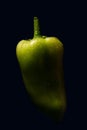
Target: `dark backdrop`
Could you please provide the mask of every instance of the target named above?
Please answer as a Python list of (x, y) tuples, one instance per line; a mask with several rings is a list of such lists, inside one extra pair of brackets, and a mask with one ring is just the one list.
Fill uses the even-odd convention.
[[(0, 5), (1, 13), (0, 17), (1, 27), (1, 43), (0, 48), (1, 58), (0, 62), (1, 66), (0, 68), (1, 74), (1, 83), (0, 87), (1, 91), (1, 117), (0, 115), (1, 121), (1, 125), (2, 129), (12, 129), (10, 130), (17, 129), (31, 129), (29, 130), (38, 129), (42, 130), (45, 129), (60, 129), (64, 130), (65, 129), (70, 130), (82, 128), (83, 130), (86, 126), (86, 114), (87, 116), (86, 107), (87, 100), (86, 93), (86, 64), (86, 41), (86, 4), (82, 1), (41, 1), (37, 2), (33, 1), (27, 1), (29, 2), (23, 1), (18, 2), (16, 1), (3, 1)], [(36, 108), (34, 107), (32, 103), (29, 99), (27, 94), (25, 90), (16, 56), (16, 46), (19, 41), (23, 39), (32, 38), (33, 36), (33, 19), (34, 15), (38, 17), (40, 21), (41, 33), (47, 36), (55, 36), (59, 38), (63, 42), (64, 48), (64, 66), (65, 82), (67, 98), (67, 110), (65, 114), (64, 120), (60, 123), (57, 124), (47, 117)]]

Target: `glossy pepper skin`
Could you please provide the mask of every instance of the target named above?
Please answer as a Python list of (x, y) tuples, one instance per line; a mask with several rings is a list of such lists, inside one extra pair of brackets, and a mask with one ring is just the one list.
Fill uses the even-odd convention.
[(40, 34), (37, 17), (34, 17), (34, 37), (33, 39), (25, 40), (20, 41), (17, 45), (16, 49), (16, 53), (17, 57), (21, 70), (24, 83), (27, 91), (31, 97), (34, 103), (43, 111), (55, 119), (60, 120), (62, 117), (66, 109), (66, 99), (64, 87), (63, 67), (63, 49), (64, 51), (63, 45), (59, 39), (55, 37), (49, 37), (41, 36)]

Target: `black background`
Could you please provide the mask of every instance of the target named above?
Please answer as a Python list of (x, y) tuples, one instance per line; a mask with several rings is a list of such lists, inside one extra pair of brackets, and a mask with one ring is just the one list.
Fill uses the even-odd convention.
[[(86, 3), (83, 1), (35, 1), (19, 1), (21, 2), (13, 1), (4, 1), (0, 3), (1, 9), (0, 14), (1, 38), (0, 48), (1, 58), (0, 62), (1, 82), (0, 89), (1, 103), (0, 108), (1, 106), (0, 114), (1, 112), (1, 129), (24, 129), (24, 130), (28, 129), (32, 130), (33, 129), (41, 129), (39, 130), (48, 129), (63, 129), (61, 130), (68, 129), (66, 130), (80, 129), (78, 128), (85, 129), (86, 127), (86, 120), (87, 112), (86, 106), (87, 102), (86, 89), (87, 85), (86, 84), (86, 46), (87, 41), (86, 40), (86, 32), (87, 34), (86, 27)], [(65, 114), (64, 120), (60, 123), (57, 124), (48, 117), (42, 113), (36, 108), (33, 105), (29, 99), (24, 87), (21, 74), (18, 63), (16, 57), (16, 46), (19, 41), (23, 39), (33, 38), (33, 19), (34, 15), (38, 17), (40, 21), (41, 33), (42, 35), (51, 36), (55, 36), (59, 38), (63, 42), (64, 48), (64, 65), (65, 83), (67, 98), (67, 110)]]

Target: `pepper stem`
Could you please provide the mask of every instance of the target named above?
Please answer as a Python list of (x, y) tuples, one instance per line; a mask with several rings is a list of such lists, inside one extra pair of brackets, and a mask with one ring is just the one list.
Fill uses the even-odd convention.
[(34, 38), (39, 37), (40, 37), (40, 30), (39, 25), (39, 21), (37, 17), (34, 17)]

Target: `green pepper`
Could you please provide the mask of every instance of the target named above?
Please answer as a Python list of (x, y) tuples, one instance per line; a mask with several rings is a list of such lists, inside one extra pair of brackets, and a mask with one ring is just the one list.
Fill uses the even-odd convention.
[(30, 95), (33, 102), (35, 104), (40, 108), (40, 110), (46, 113), (55, 119), (60, 120), (64, 114), (64, 113), (66, 109), (66, 99), (64, 87), (63, 65), (63, 50), (64, 50), (62, 42), (57, 38), (55, 37), (51, 37), (41, 36), (40, 33), (39, 25), (39, 21), (37, 17), (34, 17), (34, 35), (33, 39), (23, 40), (22, 40), (17, 44), (16, 51), (17, 58), (18, 60), (22, 75), (25, 86), (28, 93)]

